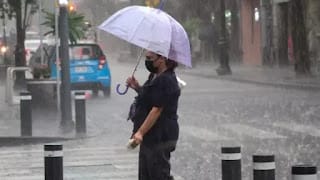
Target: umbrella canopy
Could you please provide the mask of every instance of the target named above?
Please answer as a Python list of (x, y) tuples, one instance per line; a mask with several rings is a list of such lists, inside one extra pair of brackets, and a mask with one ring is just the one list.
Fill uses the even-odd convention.
[(149, 50), (185, 65), (191, 68), (191, 56), (189, 40), (187, 34), (182, 25), (169, 15), (161, 10), (143, 6), (129, 6), (118, 11), (101, 24), (98, 28), (112, 34), (117, 37), (127, 41), (140, 47)]

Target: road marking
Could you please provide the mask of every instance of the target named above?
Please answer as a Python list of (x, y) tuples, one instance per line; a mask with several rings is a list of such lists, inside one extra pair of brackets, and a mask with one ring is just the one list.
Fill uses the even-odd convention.
[(214, 120), (215, 116), (217, 118), (224, 118), (226, 119), (231, 117), (228, 114), (215, 112), (213, 111), (208, 112), (194, 111), (189, 111), (187, 112), (180, 113), (179, 111), (179, 117), (180, 117), (179, 119), (189, 118), (190, 117), (194, 117), (194, 116), (203, 118), (210, 119)]
[[(64, 175), (65, 179), (113, 179), (137, 179), (137, 174), (138, 156), (137, 152), (127, 150), (123, 147), (107, 148), (102, 147), (94, 149), (94, 148), (65, 149), (64, 152), (63, 162), (64, 166)], [(6, 152), (1, 152), (1, 156), (0, 175), (0, 179), (15, 180), (13, 179), (26, 180), (31, 180), (44, 179), (44, 151), (36, 150), (28, 150), (16, 151), (12, 154), (8, 149)], [(101, 173), (93, 171), (96, 168), (103, 168), (103, 172)], [(83, 168), (87, 169), (89, 170), (83, 170)], [(77, 172), (74, 171), (78, 168)]]
[(181, 126), (180, 129), (184, 135), (185, 134), (186, 134), (200, 139), (206, 141), (213, 141), (226, 140), (230, 140), (230, 138), (223, 136), (220, 135), (207, 129), (197, 127), (193, 126)]
[[(75, 148), (68, 148), (64, 147), (64, 153), (71, 152), (79, 152), (83, 151), (85, 152), (92, 151), (97, 152), (102, 151), (100, 152), (109, 151), (114, 151), (118, 152), (121, 151), (126, 151), (130, 153), (132, 151), (127, 151), (124, 144), (123, 148), (122, 146), (104, 147), (99, 147), (91, 148), (87, 147)], [(8, 148), (8, 150), (2, 150), (1, 148), (0, 155), (1, 157), (1, 154), (5, 154), (6, 156), (12, 154), (25, 154), (23, 153), (29, 154), (34, 153), (38, 153), (45, 152), (41, 149), (28, 149), (16, 150), (12, 150), (12, 148)], [(39, 148), (42, 148), (42, 146), (39, 146)]]
[(222, 89), (212, 88), (208, 88), (196, 89), (198, 88), (193, 89), (189, 88), (191, 89), (186, 88), (182, 91), (182, 95), (187, 93), (188, 94), (193, 93), (191, 94), (196, 93), (200, 95), (204, 95), (204, 93), (207, 97), (207, 93), (241, 93), (239, 92), (247, 93), (248, 91), (255, 92), (256, 92), (257, 88), (253, 87), (255, 88), (250, 88), (250, 89), (248, 88), (244, 89), (238, 88), (240, 89)]
[[(120, 173), (116, 171), (112, 171), (101, 173), (97, 173), (93, 172), (89, 173), (83, 173), (79, 174), (75, 173), (72, 174), (64, 173), (64, 179), (69, 180), (73, 179), (80, 180), (85, 180), (99, 178), (111, 179), (115, 179), (115, 180), (120, 178), (137, 179), (137, 171), (129, 171), (127, 170)], [(38, 174), (36, 175), (25, 175), (19, 176), (21, 175), (15, 176), (5, 177), (2, 179), (9, 180), (15, 180), (19, 179), (20, 180), (42, 180), (44, 179), (44, 175), (42, 174)]]
[(320, 133), (319, 129), (315, 126), (311, 126), (300, 124), (293, 122), (277, 122), (272, 124), (273, 126), (282, 128), (288, 130), (300, 133), (308, 134), (308, 135), (316, 137), (320, 137)]
[[(138, 179), (138, 149), (128, 151), (124, 146), (111, 146), (113, 147), (79, 148), (65, 148), (63, 151), (64, 179), (69, 180), (73, 179), (82, 180), (94, 179), (95, 180), (134, 180)], [(44, 151), (40, 150), (41, 146), (36, 146), (28, 150), (24, 149), (18, 150), (15, 148), (1, 148), (4, 150), (0, 152), (0, 159), (2, 163), (0, 165), (0, 180), (43, 180), (44, 178)], [(176, 176), (179, 180), (183, 180), (180, 176)]]
[(271, 132), (260, 129), (250, 126), (241, 124), (233, 123), (231, 124), (225, 124), (221, 126), (220, 127), (226, 130), (231, 131), (241, 136), (245, 135), (248, 136), (255, 138), (262, 139), (280, 139), (287, 138), (286, 136), (280, 135), (274, 132)]

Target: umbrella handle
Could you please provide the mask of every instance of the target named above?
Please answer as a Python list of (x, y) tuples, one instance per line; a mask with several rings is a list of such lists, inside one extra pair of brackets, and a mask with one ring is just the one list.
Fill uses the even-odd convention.
[(120, 92), (119, 88), (120, 90), (120, 84), (117, 84), (116, 89), (117, 93), (120, 95), (125, 95), (127, 92), (129, 88), (129, 86), (126, 86), (126, 89), (122, 92)]

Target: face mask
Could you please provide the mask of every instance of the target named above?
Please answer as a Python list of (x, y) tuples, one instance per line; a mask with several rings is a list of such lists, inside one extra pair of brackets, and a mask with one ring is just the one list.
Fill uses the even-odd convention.
[(152, 73), (157, 73), (158, 72), (158, 68), (153, 66), (153, 61), (149, 59), (146, 59), (145, 61), (145, 65), (147, 70)]

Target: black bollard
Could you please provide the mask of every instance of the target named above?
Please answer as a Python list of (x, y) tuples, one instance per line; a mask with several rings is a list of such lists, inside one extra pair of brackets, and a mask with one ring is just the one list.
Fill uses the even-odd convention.
[(316, 166), (308, 165), (295, 165), (297, 166), (292, 166), (292, 180), (317, 180), (317, 168)]
[(62, 145), (46, 145), (44, 146), (45, 166), (45, 180), (63, 180), (63, 156)]
[(76, 92), (75, 95), (75, 108), (76, 126), (76, 132), (78, 135), (82, 135), (86, 134), (86, 110), (85, 97), (85, 93), (83, 92)]
[(20, 95), (20, 116), (21, 124), (20, 122), (21, 130), (21, 136), (32, 136), (32, 111), (31, 102), (32, 98), (31, 93), (27, 92), (21, 92)]
[(241, 148), (239, 147), (223, 147), (221, 148), (222, 158), (222, 180), (241, 180)]
[(254, 155), (253, 158), (253, 180), (275, 180), (275, 159), (274, 155)]

